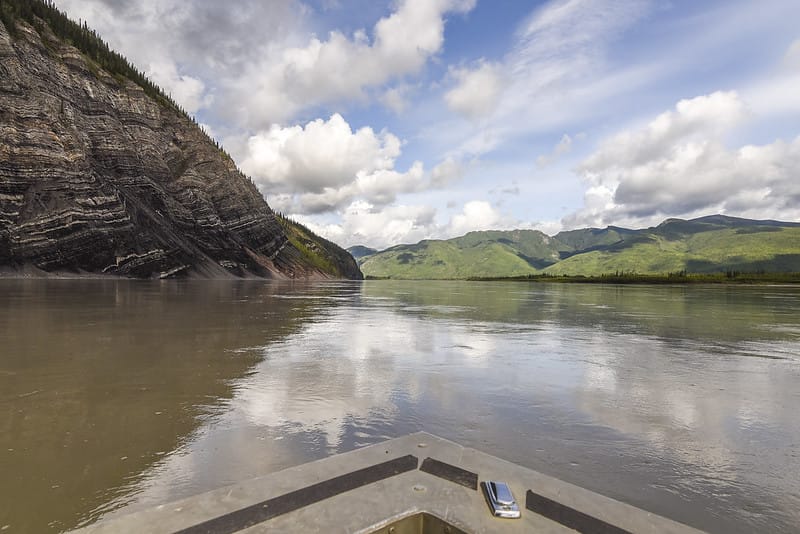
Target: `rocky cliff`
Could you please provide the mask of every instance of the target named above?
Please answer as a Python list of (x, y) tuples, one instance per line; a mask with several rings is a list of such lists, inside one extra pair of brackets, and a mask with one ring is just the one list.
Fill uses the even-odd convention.
[[(7, 272), (77, 272), (139, 277), (197, 276), (202, 277), (255, 276), (273, 278), (362, 278), (357, 265), (348, 253), (289, 221), (278, 220), (255, 186), (195, 123), (165, 98), (159, 98), (120, 73), (111, 74), (83, 52), (58, 37), (43, 19), (0, 21), (0, 270)], [(302, 242), (292, 236), (303, 234)]]

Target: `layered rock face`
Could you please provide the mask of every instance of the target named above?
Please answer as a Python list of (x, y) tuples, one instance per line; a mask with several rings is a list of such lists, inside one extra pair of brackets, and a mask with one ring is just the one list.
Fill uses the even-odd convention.
[[(0, 22), (0, 268), (6, 271), (84, 272), (137, 277), (197, 276), (202, 277), (255, 276), (273, 278), (362, 278), (353, 257), (327, 241), (307, 241), (303, 251), (289, 241), (285, 230), (254, 185), (238, 171), (234, 163), (193, 122), (169, 104), (147, 96), (140, 86), (120, 76), (111, 76), (78, 51), (55, 37), (46, 25), (38, 30), (20, 21), (14, 39)], [(325, 258), (324, 266), (309, 259), (309, 251)]]

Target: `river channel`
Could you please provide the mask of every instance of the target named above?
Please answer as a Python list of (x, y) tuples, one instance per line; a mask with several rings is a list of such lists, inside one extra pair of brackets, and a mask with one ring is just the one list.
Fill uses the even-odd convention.
[(711, 532), (800, 532), (800, 288), (771, 286), (620, 286), (511, 282), (335, 282), (310, 284), (237, 281), (0, 280), (0, 528), (3, 534), (14, 532), (58, 532), (420, 430), (426, 431)]

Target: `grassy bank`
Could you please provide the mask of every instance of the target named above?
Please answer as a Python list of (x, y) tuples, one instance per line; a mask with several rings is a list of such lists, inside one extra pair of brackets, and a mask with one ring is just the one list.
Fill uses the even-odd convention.
[(538, 274), (514, 277), (469, 278), (474, 281), (521, 281), (555, 283), (587, 283), (610, 284), (791, 284), (800, 283), (800, 272), (784, 273), (745, 273), (733, 271), (722, 273), (687, 273), (683, 272), (662, 274), (612, 273), (595, 276)]

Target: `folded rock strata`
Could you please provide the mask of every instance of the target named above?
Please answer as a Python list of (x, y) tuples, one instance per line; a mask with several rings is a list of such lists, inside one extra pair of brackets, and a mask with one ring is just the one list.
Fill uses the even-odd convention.
[(361, 278), (361, 273), (352, 257), (337, 246), (315, 236), (297, 247), (289, 239), (292, 223), (279, 221), (253, 183), (238, 171), (233, 161), (189, 118), (166, 101), (148, 96), (140, 86), (121, 76), (112, 76), (75, 48), (59, 40), (46, 25), (33, 26), (18, 20), (14, 37), (0, 22), (0, 268), (7, 272), (89, 273), (137, 277), (172, 277)]

